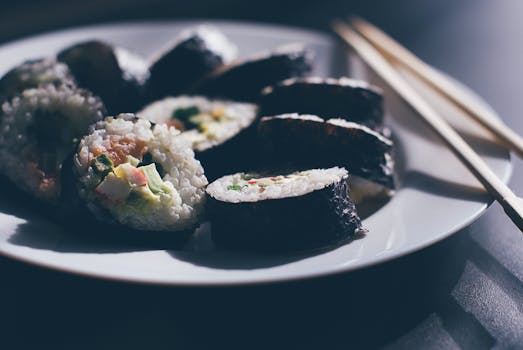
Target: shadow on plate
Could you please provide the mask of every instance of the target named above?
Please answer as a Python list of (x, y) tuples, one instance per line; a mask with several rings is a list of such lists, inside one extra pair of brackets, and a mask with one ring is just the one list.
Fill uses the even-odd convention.
[[(405, 163), (405, 150), (402, 142), (399, 138), (394, 138), (395, 148), (394, 154), (395, 162), (395, 182), (399, 188), (412, 188), (422, 192), (428, 193), (440, 196), (476, 202), (488, 202), (490, 197), (484, 189), (478, 186), (473, 186), (444, 179), (423, 171), (415, 169), (408, 169)], [(481, 154), (485, 156), (490, 156), (501, 157), (499, 146), (492, 148), (492, 144), (490, 141), (472, 136), (466, 140), (468, 141), (473, 140), (470, 144)], [(504, 149), (500, 151), (506, 152)]]
[(477, 202), (487, 202), (490, 198), (488, 194), (485, 190), (478, 187), (465, 185), (442, 179), (420, 171), (414, 170), (406, 171), (401, 177), (401, 187), (406, 188), (413, 188), (420, 191), (429, 193), (444, 197)]
[(164, 242), (140, 240), (123, 241), (119, 236), (103, 237), (99, 228), (79, 227), (72, 223), (65, 226), (59, 217), (59, 209), (50, 205), (36, 201), (31, 197), (19, 190), (7, 179), (0, 177), (0, 188), (2, 192), (0, 199), (0, 212), (7, 215), (11, 215), (23, 220), (24, 222), (18, 224), (15, 230), (7, 240), (10, 244), (39, 249), (70, 253), (117, 253), (141, 251), (154, 249), (177, 248), (181, 246), (181, 242)]
[(335, 248), (343, 244), (350, 244), (351, 241), (363, 238), (365, 235), (360, 235), (337, 245), (315, 250), (281, 253), (259, 253), (247, 251), (233, 250), (228, 250), (224, 248), (216, 248), (211, 237), (211, 228), (209, 223), (205, 223), (197, 230), (189, 242), (184, 246), (182, 250), (171, 250), (167, 252), (175, 259), (183, 261), (196, 265), (220, 269), (234, 269), (249, 270), (272, 267), (286, 264), (301, 260), (318, 255)]

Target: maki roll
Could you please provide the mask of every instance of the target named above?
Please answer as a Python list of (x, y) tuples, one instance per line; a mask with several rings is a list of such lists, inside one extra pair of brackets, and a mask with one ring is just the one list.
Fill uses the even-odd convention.
[(222, 65), (229, 63), (237, 57), (237, 47), (227, 39), (223, 33), (213, 27), (201, 26), (194, 30), (185, 31), (174, 41), (158, 52), (152, 59), (150, 66), (151, 75), (147, 87), (149, 95), (156, 99), (171, 95), (176, 95), (187, 91), (195, 82), (200, 80)]
[(125, 112), (134, 112), (144, 105), (144, 85), (149, 76), (148, 65), (144, 60), (132, 53), (122, 48), (113, 46), (101, 41), (94, 40), (77, 44), (65, 49), (58, 54), (58, 60), (68, 65), (79, 86), (87, 89), (101, 97), (110, 114)]
[(46, 85), (40, 88), (24, 90), (21, 95), (17, 96), (2, 106), (3, 116), (0, 121), (0, 171), (10, 179), (16, 186), (40, 200), (57, 203), (61, 190), (60, 179), (60, 172), (64, 161), (74, 150), (75, 144), (79, 138), (86, 134), (90, 125), (102, 119), (105, 112), (105, 108), (99, 98), (95, 97), (88, 91), (62, 86)]
[(267, 167), (313, 168), (317, 167), (343, 166), (353, 175), (363, 178), (390, 189), (394, 188), (392, 151), (393, 142), (379, 133), (365, 126), (342, 119), (330, 119), (326, 121), (319, 117), (311, 115), (284, 114), (278, 116), (261, 118), (258, 128), (258, 135), (260, 139), (260, 155)]
[(198, 224), (205, 202), (205, 188), (207, 181), (200, 164), (194, 157), (194, 153), (186, 141), (179, 137), (179, 131), (166, 125), (155, 125), (144, 119), (140, 119), (131, 114), (121, 114), (116, 117), (108, 117), (97, 123), (89, 134), (82, 138), (72, 161), (74, 185), (77, 196), (75, 206), (88, 212), (90, 216), (100, 221), (134, 230), (147, 231), (178, 231), (189, 230)]
[(310, 77), (312, 78), (292, 78), (266, 88), (263, 91), (260, 103), (261, 114), (265, 116), (279, 115), (285, 113), (293, 113), (318, 115), (324, 118), (341, 118), (363, 124), (378, 130), (383, 126), (383, 96), (381, 90), (363, 81), (355, 80), (343, 77), (338, 79)]
[(74, 79), (67, 66), (52, 59), (37, 59), (26, 61), (6, 73), (0, 80), (0, 105), (4, 102), (9, 100), (26, 89), (39, 87), (46, 84), (51, 84), (57, 86), (64, 85), (75, 86)]
[(239, 61), (219, 69), (213, 73), (199, 84), (196, 89), (196, 93), (208, 96), (219, 97), (242, 101), (249, 101), (254, 102), (258, 100), (261, 92), (264, 87), (275, 84), (282, 80), (293, 77), (300, 77), (309, 74), (312, 70), (312, 52), (308, 50), (303, 46), (299, 44), (288, 44), (277, 49), (273, 52), (269, 53), (264, 53), (243, 61)]
[(364, 232), (352, 201), (349, 195), (348, 174), (346, 169), (335, 167), (327, 169), (316, 169), (296, 172), (280, 175), (276, 174), (268, 175), (249, 173), (239, 173), (222, 177), (209, 185), (206, 190), (209, 197), (209, 217), (211, 221), (213, 242), (228, 247), (264, 251), (287, 251), (323, 248), (345, 242), (356, 234)]
[(249, 103), (240, 103), (222, 100), (211, 100), (197, 96), (181, 96), (176, 98), (169, 97), (151, 104), (138, 113), (138, 117), (144, 118), (155, 123), (161, 123), (173, 126), (182, 131), (181, 136), (189, 142), (196, 153), (196, 157), (201, 161), (207, 176), (211, 180), (226, 174), (243, 169), (249, 168), (253, 158), (251, 153), (255, 147), (255, 131), (252, 127), (257, 114), (257, 106)]

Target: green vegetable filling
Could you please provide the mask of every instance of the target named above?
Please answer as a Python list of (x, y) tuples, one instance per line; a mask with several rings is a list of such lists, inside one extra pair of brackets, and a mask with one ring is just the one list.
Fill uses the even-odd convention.
[(231, 185), (227, 186), (227, 190), (237, 190), (235, 191), (241, 190), (242, 186), (238, 184), (233, 184), (235, 185)]
[(165, 172), (163, 168), (160, 164), (156, 163), (154, 163), (152, 156), (150, 153), (145, 153), (143, 156), (142, 160), (137, 166), (137, 167), (141, 167), (153, 164), (155, 165), (156, 169), (160, 176), (166, 175), (165, 174)]
[(199, 122), (192, 117), (197, 116), (200, 112), (199, 108), (195, 106), (191, 106), (186, 108), (179, 108), (173, 111), (171, 119), (176, 119), (182, 122), (186, 129), (191, 129), (199, 127)]
[(170, 191), (169, 187), (167, 187), (165, 183), (162, 179), (156, 168), (155, 163), (137, 168), (144, 174), (147, 179), (147, 184), (149, 188), (154, 194), (163, 193), (169, 193)]
[(103, 177), (105, 177), (108, 173), (112, 171), (114, 165), (112, 161), (107, 155), (102, 153), (98, 156), (92, 161), (92, 166), (95, 172)]

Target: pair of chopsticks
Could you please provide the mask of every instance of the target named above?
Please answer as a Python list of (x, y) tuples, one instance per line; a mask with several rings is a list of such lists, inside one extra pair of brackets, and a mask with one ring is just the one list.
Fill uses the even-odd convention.
[(401, 98), (415, 110), (420, 118), (431, 127), (480, 182), (485, 188), (503, 207), (506, 213), (522, 232), (523, 230), (523, 198), (517, 197), (496, 175), (481, 158), (465, 141), (411, 85), (406, 81), (394, 67), (393, 63), (404, 67), (413, 73), (432, 88), (493, 133), (505, 145), (523, 157), (523, 138), (514, 132), (489, 111), (476, 103), (459, 87), (433, 68), (422, 61), (376, 27), (360, 19), (352, 19), (347, 22), (337, 20), (333, 22), (333, 29), (358, 55), (362, 60), (396, 92)]

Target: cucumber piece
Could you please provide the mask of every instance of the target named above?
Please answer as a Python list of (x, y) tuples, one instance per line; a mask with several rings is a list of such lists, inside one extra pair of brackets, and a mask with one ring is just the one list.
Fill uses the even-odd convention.
[(170, 191), (169, 187), (166, 186), (156, 168), (155, 164), (153, 163), (148, 165), (137, 168), (144, 174), (147, 179), (147, 183), (151, 191), (156, 194), (161, 192), (165, 193), (169, 193)]

